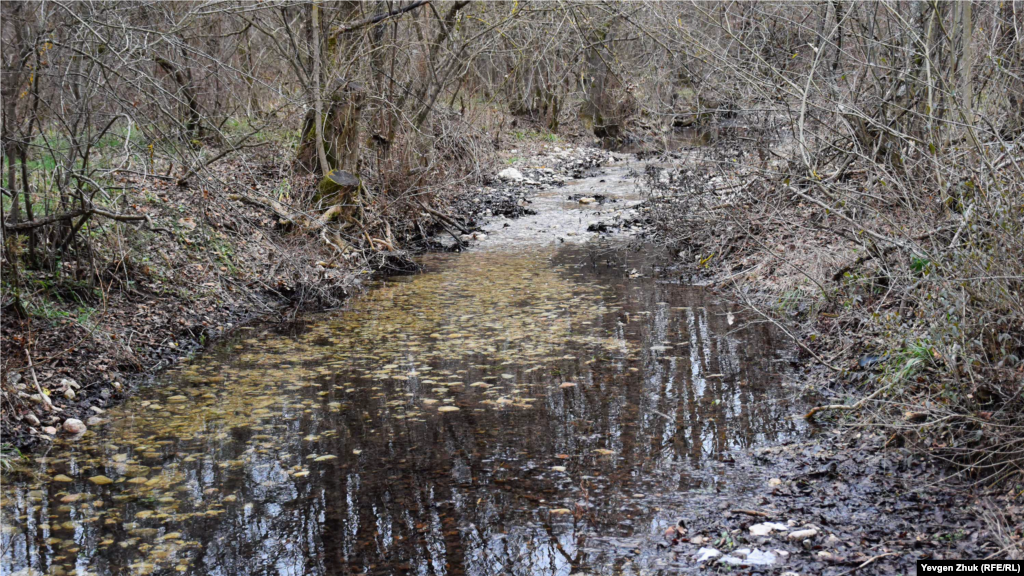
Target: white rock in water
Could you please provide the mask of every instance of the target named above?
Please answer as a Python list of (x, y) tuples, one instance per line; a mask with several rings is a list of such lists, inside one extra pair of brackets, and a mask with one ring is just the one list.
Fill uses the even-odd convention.
[(770, 534), (774, 531), (781, 531), (788, 532), (789, 528), (784, 524), (769, 522), (755, 524), (749, 527), (750, 535), (757, 536), (766, 536)]
[(597, 200), (596, 199), (592, 197), (581, 197), (578, 202), (581, 204), (589, 204), (593, 203)]
[(721, 552), (716, 549), (707, 547), (703, 547), (698, 550), (696, 555), (694, 557), (694, 561), (698, 563), (702, 563), (708, 560), (721, 556)]
[(721, 564), (726, 564), (740, 566), (765, 566), (773, 564), (777, 561), (776, 555), (770, 552), (766, 552), (756, 549), (752, 550), (744, 548), (733, 551), (730, 555), (722, 557), (717, 561)]
[(800, 541), (808, 539), (815, 537), (818, 533), (818, 530), (815, 528), (809, 528), (807, 529), (795, 531), (789, 534), (788, 536), (789, 540)]
[(70, 418), (64, 421), (63, 427), (64, 431), (73, 434), (80, 434), (85, 432), (87, 428), (85, 424), (81, 420)]
[(510, 167), (498, 173), (497, 178), (508, 181), (520, 181), (524, 179), (523, 174), (518, 170), (514, 168)]

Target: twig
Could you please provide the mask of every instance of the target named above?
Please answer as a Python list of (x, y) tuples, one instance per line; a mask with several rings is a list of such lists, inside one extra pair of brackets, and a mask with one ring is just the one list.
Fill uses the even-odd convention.
[(731, 512), (733, 513), (744, 514), (759, 517), (770, 518), (774, 515), (764, 512), (755, 510), (739, 509), (732, 509)]
[(842, 372), (842, 370), (829, 362), (824, 358), (815, 352), (803, 343), (780, 323), (768, 315), (752, 304), (749, 299), (744, 298), (746, 305), (781, 330), (799, 346), (814, 357), (820, 363), (835, 372)]
[(899, 381), (897, 380), (878, 390), (852, 405), (837, 404), (820, 406), (815, 407), (805, 414), (804, 418), (811, 421), (817, 412), (828, 410), (837, 411), (852, 411), (859, 410), (866, 403), (872, 400), (880, 394), (893, 387)]
[(428, 207), (421, 201), (417, 200), (417, 204), (426, 212), (438, 218), (444, 222), (458, 229), (462, 234), (467, 234), (470, 232), (451, 218), (439, 212)]
[(38, 382), (35, 370), (29, 353), (27, 349), (24, 349), (25, 354), (35, 387), (42, 400), (43, 404), (47, 411), (52, 411), (54, 407), (48, 396), (44, 394)]

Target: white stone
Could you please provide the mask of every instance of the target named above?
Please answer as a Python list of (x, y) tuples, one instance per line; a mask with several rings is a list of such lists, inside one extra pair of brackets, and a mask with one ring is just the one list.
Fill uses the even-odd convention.
[(523, 174), (515, 168), (510, 167), (498, 173), (497, 178), (507, 181), (522, 181), (524, 178)]
[(755, 524), (749, 527), (750, 535), (757, 536), (766, 536), (775, 531), (779, 531), (788, 532), (789, 528), (783, 524), (771, 522), (767, 522), (763, 523)]
[(800, 541), (808, 539), (815, 537), (818, 533), (817, 529), (812, 527), (807, 529), (795, 531), (789, 534), (788, 537), (791, 540), (796, 541)]
[(698, 563), (702, 563), (710, 559), (716, 558), (721, 556), (721, 552), (716, 549), (707, 547), (701, 547), (697, 552), (697, 553), (694, 557), (694, 561)]
[(83, 433), (87, 430), (86, 425), (80, 420), (74, 418), (70, 418), (64, 421), (63, 427), (64, 431), (75, 435)]
[(733, 551), (730, 555), (722, 557), (717, 561), (721, 564), (726, 564), (740, 566), (767, 566), (776, 563), (777, 559), (776, 555), (770, 552), (765, 552), (757, 549), (751, 550), (746, 548)]

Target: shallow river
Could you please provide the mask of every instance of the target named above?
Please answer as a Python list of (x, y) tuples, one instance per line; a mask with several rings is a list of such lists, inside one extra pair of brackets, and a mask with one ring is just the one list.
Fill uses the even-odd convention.
[(802, 433), (786, 380), (792, 353), (785, 339), (762, 324), (746, 324), (736, 307), (703, 290), (634, 276), (650, 270), (631, 253), (593, 242), (427, 256), (420, 274), (389, 279), (353, 300), (346, 311), (311, 318), (299, 325), (255, 327), (170, 372), (103, 417), (110, 421), (75, 440), (62, 440), (3, 479), (2, 574), (607, 574), (674, 573), (656, 544), (695, 490), (741, 491), (764, 479), (731, 464), (730, 452)]

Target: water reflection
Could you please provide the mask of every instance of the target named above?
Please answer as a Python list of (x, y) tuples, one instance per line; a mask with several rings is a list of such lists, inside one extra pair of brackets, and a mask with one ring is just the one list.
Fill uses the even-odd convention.
[(679, 494), (692, 489), (741, 487), (745, 479), (722, 463), (729, 450), (797, 433), (779, 378), (780, 341), (764, 325), (741, 328), (731, 308), (698, 289), (627, 278), (623, 253), (576, 248), (559, 252), (485, 253), (429, 257), (427, 273), (389, 281), (353, 303), (351, 310), (295, 328), (254, 330), (181, 368), (109, 415), (110, 423), (33, 460), (28, 467), (7, 476), (3, 491), (3, 573), (98, 574), (514, 574), (627, 573), (656, 567), (640, 549), (658, 509), (678, 505)]

